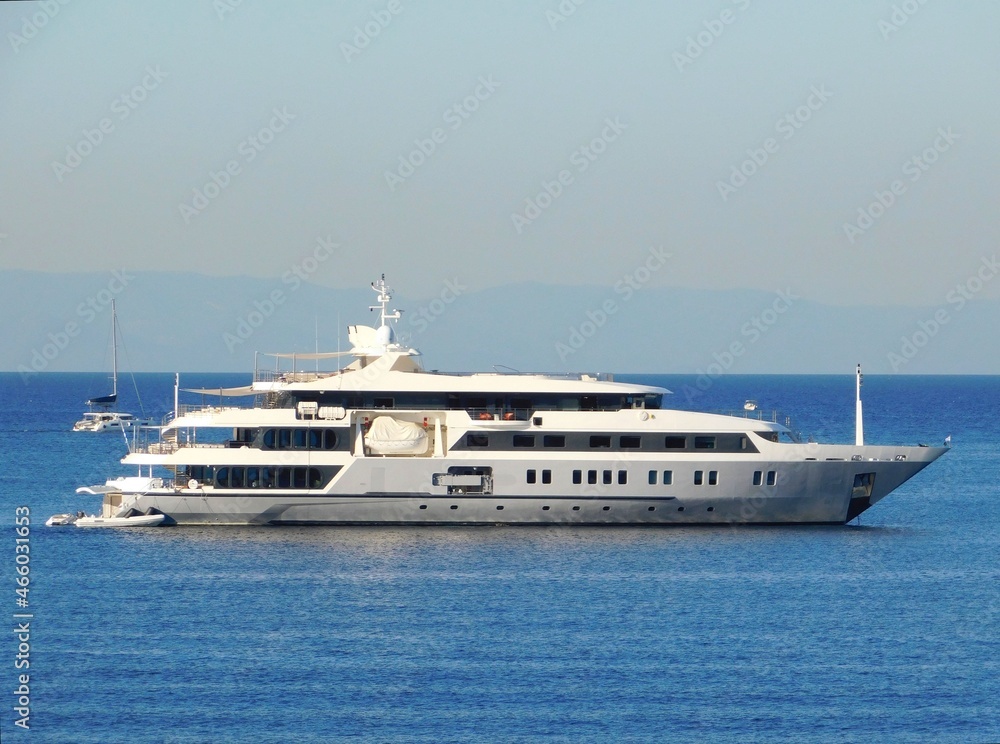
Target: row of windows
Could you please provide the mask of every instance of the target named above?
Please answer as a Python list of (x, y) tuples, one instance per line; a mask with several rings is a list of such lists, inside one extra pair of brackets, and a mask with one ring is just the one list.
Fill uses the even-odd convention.
[[(700, 470), (696, 470), (694, 473), (694, 477), (693, 481), (694, 485), (699, 486), (705, 484), (704, 472)], [(718, 471), (710, 470), (708, 473), (708, 477), (707, 481), (708, 485), (713, 486), (718, 485)]]
[(504, 433), (471, 432), (466, 435), (464, 442), (466, 448), (487, 448), (504, 449), (512, 446), (514, 449), (542, 447), (546, 448), (595, 449), (608, 449), (631, 450), (678, 451), (693, 450), (697, 451), (756, 452), (756, 448), (749, 442), (748, 437), (741, 435), (668, 435), (664, 436), (644, 435), (581, 435), (550, 434), (538, 435), (530, 433), (516, 433), (512, 435)]
[[(719, 482), (719, 474), (717, 470), (708, 470), (706, 479), (705, 471), (696, 469), (693, 473), (693, 484), (697, 486), (705, 485), (716, 486)], [(673, 485), (673, 470), (648, 470), (648, 485)], [(594, 485), (599, 484), (598, 475), (600, 471), (600, 483), (604, 485), (610, 485), (615, 481), (613, 470), (587, 470), (587, 484)], [(526, 481), (529, 485), (538, 483), (538, 472), (534, 469), (528, 469), (526, 473)], [(572, 470), (572, 483), (576, 485), (583, 485), (583, 470)], [(618, 485), (626, 485), (628, 481), (628, 470), (618, 470), (616, 479)], [(753, 478), (753, 486), (760, 486), (764, 484), (764, 471), (754, 471)], [(546, 469), (541, 471), (541, 484), (552, 484), (552, 470)], [(766, 476), (766, 485), (773, 487), (776, 483), (776, 471), (769, 470)]]
[(279, 407), (297, 408), (300, 403), (315, 403), (319, 406), (341, 407), (349, 409), (377, 408), (382, 409), (465, 409), (470, 411), (484, 411), (490, 409), (497, 413), (508, 411), (524, 412), (517, 417), (526, 416), (529, 412), (551, 410), (574, 411), (618, 410), (635, 408), (658, 409), (662, 403), (662, 395), (656, 394), (629, 396), (603, 394), (599, 395), (534, 394), (530, 397), (514, 396), (501, 396), (480, 392), (470, 393), (420, 392), (392, 395), (373, 393), (366, 394), (339, 392), (332, 392), (318, 396), (311, 395), (300, 398), (289, 393), (283, 393), (278, 396)]
[(213, 485), (217, 488), (251, 488), (314, 489), (323, 488), (328, 480), (339, 468), (264, 466), (237, 466), (233, 467), (191, 466), (186, 473), (188, 477), (202, 483)]
[[(768, 470), (766, 478), (766, 485), (773, 486), (776, 484), (776, 471), (772, 470)], [(763, 483), (763, 471), (754, 471), (753, 480), (753, 486), (761, 486)]]
[(331, 450), (336, 449), (338, 440), (338, 433), (336, 429), (328, 428), (282, 428), (264, 430), (260, 439), (260, 448), (267, 450), (284, 450), (288, 449), (311, 450)]

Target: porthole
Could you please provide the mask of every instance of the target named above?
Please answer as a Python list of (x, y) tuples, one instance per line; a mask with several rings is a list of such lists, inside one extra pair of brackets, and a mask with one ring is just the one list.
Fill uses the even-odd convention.
[(572, 510), (577, 511), (581, 510), (579, 506), (574, 506), (573, 505)]
[(650, 506), (649, 508), (648, 506), (648, 511), (653, 512), (651, 511), (655, 511), (655, 507), (654, 506)]
[(608, 511), (610, 510), (610, 506), (604, 506), (603, 509), (603, 511)]
[(684, 511), (684, 507), (683, 506), (679, 506), (681, 507), (678, 507), (678, 512), (682, 512)]
[(458, 509), (458, 505), (451, 505), (450, 508), (452, 510), (456, 510)]
[(544, 512), (550, 510), (550, 506), (546, 505), (541, 507)]
[(427, 505), (425, 504), (421, 504), (419, 507), (419, 509), (423, 510), (427, 509)]
[(496, 508), (498, 511), (504, 509), (504, 506), (502, 505), (497, 505)]
[(707, 508), (708, 513), (709, 512), (713, 512), (714, 511), (714, 507), (711, 506)]

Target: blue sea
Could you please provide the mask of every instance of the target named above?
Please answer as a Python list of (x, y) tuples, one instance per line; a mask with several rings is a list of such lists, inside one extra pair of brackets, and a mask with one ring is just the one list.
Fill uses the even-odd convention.
[[(867, 442), (938, 444), (951, 434), (953, 450), (853, 523), (844, 527), (187, 528), (111, 531), (43, 527), (53, 512), (97, 509), (97, 499), (74, 494), (75, 487), (124, 473), (122, 436), (71, 434), (86, 397), (104, 393), (105, 375), (44, 373), (24, 382), (17, 373), (0, 375), (0, 619), (0, 732), (3, 742), (601, 742), (1000, 742), (1000, 377), (869, 376), (864, 385)], [(740, 408), (746, 398), (791, 417), (792, 428), (821, 442), (854, 441), (854, 377), (842, 376), (631, 376), (617, 378), (661, 384), (675, 391), (665, 404), (710, 411)], [(30, 511), (29, 607), (18, 607), (15, 517), (20, 506)], [(145, 411), (160, 416), (173, 406), (172, 374), (135, 375)], [(243, 384), (248, 375), (182, 375), (183, 386)], [(14, 614), (27, 614), (29, 652), (23, 655)], [(138, 413), (135, 390), (123, 379), (123, 409)], [(28, 695), (19, 695), (19, 674), (28, 674)], [(27, 698), (29, 717), (14, 711)]]

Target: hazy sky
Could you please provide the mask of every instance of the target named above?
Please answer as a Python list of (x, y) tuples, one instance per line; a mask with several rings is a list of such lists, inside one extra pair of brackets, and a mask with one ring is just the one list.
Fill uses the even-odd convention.
[[(384, 270), (400, 294), (431, 298), (454, 276), (473, 290), (522, 280), (610, 286), (640, 270), (656, 246), (671, 257), (647, 279), (655, 287), (783, 289), (828, 304), (939, 305), (998, 251), (1000, 4), (989, 1), (764, 2), (756, 0), (673, 2), (326, 2), (243, 0), (152, 3), (52, 1), (0, 3), (0, 127), (3, 133), (0, 211), (0, 268), (52, 271), (171, 270), (277, 278), (296, 268), (321, 286), (362, 287)], [(330, 260), (309, 262), (321, 238), (336, 243)], [(976, 298), (1000, 298), (1000, 282), (983, 281)]]

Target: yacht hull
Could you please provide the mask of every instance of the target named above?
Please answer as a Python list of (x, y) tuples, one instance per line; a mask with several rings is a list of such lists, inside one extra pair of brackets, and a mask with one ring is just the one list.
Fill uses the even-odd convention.
[[(143, 488), (106, 495), (107, 516), (133, 509), (144, 512), (153, 507), (178, 524), (246, 525), (315, 524), (350, 525), (423, 524), (561, 524), (598, 525), (681, 524), (843, 524), (850, 521), (946, 452), (945, 447), (864, 448), (890, 458), (736, 462), (732, 460), (598, 462), (588, 461), (543, 462), (525, 459), (493, 464), (489, 493), (462, 493), (460, 488), (438, 485), (440, 473), (461, 460), (358, 458), (323, 493), (264, 489), (175, 488), (158, 480), (145, 482)], [(572, 471), (611, 473), (613, 482), (567, 487)], [(526, 471), (552, 467), (552, 483), (524, 484)], [(649, 485), (647, 481), (667, 467), (674, 474), (670, 484)], [(774, 484), (753, 485), (756, 473), (776, 473)], [(706, 473), (715, 473), (710, 486)]]

